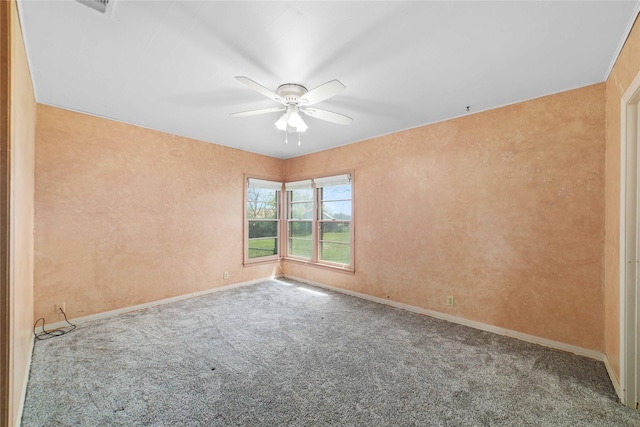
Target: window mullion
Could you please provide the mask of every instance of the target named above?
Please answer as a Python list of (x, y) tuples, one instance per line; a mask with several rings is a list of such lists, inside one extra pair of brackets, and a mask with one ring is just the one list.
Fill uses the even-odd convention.
[(317, 263), (319, 258), (318, 254), (319, 246), (319, 241), (318, 243), (319, 235), (319, 224), (318, 220), (319, 198), (319, 189), (316, 188), (315, 181), (313, 184), (313, 211), (314, 213), (312, 221), (312, 247), (313, 245), (312, 254), (312, 262)]
[(283, 253), (285, 257), (289, 255), (291, 251), (290, 244), (290, 230), (291, 218), (290, 220), (291, 212), (291, 192), (287, 190), (283, 196), (283, 200), (285, 205), (283, 208), (284, 227), (283, 234), (284, 235), (283, 244), (284, 246)]
[(283, 241), (283, 229), (286, 229), (286, 227), (283, 228), (283, 221), (286, 221), (286, 214), (284, 211), (284, 205), (283, 200), (285, 196), (286, 191), (281, 191), (277, 202), (278, 204), (278, 208), (279, 216), (277, 233), (279, 241), (279, 251), (278, 258), (280, 259), (284, 257), (285, 252), (283, 252), (286, 248), (285, 244)]

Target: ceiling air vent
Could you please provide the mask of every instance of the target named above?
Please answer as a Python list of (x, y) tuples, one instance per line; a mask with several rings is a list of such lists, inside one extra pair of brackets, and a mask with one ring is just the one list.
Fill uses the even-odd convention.
[(114, 0), (76, 0), (79, 2), (86, 5), (87, 6), (102, 13), (106, 12), (109, 5), (110, 1), (112, 2)]

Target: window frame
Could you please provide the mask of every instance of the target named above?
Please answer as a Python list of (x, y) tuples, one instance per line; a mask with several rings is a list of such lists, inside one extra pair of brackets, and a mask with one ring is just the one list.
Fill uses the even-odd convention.
[[(354, 176), (354, 171), (348, 171), (344, 172), (316, 176), (303, 180), (285, 181), (283, 188), (282, 198), (283, 202), (283, 219), (286, 223), (281, 230), (283, 234), (282, 241), (282, 258), (288, 261), (303, 263), (309, 265), (347, 272), (355, 273), (355, 222), (356, 212)], [(351, 188), (351, 213), (349, 220), (339, 220), (339, 222), (348, 223), (350, 232), (349, 241), (349, 264), (344, 264), (320, 259), (320, 227), (325, 223), (331, 223), (331, 221), (324, 220), (322, 216), (320, 196), (322, 192), (320, 188), (316, 186), (316, 180), (325, 181), (330, 178), (337, 178), (348, 174)], [(311, 258), (300, 257), (293, 255), (289, 255), (289, 224), (290, 222), (289, 215), (291, 207), (290, 192), (286, 188), (287, 183), (301, 182), (311, 180), (312, 185), (313, 203), (312, 238), (312, 254)]]
[[(350, 176), (349, 181), (351, 189), (351, 199), (334, 200), (337, 201), (349, 201), (351, 205), (350, 220), (328, 220), (323, 217), (323, 201), (328, 201), (321, 198), (325, 188), (330, 186), (316, 187), (315, 182), (314, 183), (315, 197), (317, 201), (317, 212), (316, 216), (317, 222), (316, 231), (317, 237), (315, 242), (315, 246), (317, 251), (317, 264), (328, 265), (341, 268), (345, 266), (351, 267), (353, 260), (353, 244), (354, 234), (352, 229), (354, 205), (353, 200), (353, 186), (352, 179)], [(323, 224), (335, 224), (337, 223), (345, 223), (349, 224), (349, 231), (350, 233), (348, 245), (349, 245), (349, 264), (338, 263), (327, 260), (321, 259), (321, 252), (320, 248), (322, 242), (331, 242), (326, 240), (321, 240), (321, 229)], [(341, 242), (332, 242), (339, 245), (346, 245), (347, 243)], [(332, 202), (330, 199), (328, 202)]]
[[(244, 236), (243, 241), (243, 257), (244, 265), (273, 262), (281, 259), (283, 246), (282, 243), (282, 197), (283, 183), (279, 180), (275, 180), (271, 178), (267, 178), (250, 175), (245, 175), (244, 180), (244, 188), (243, 207), (244, 223), (243, 232)], [(249, 224), (250, 220), (248, 216), (249, 212), (248, 207), (249, 202), (248, 197), (251, 180), (264, 181), (273, 184), (279, 184), (279, 189), (273, 188), (269, 188), (276, 191), (276, 219), (264, 219), (265, 222), (276, 222), (276, 237), (277, 241), (276, 248), (277, 254), (253, 258), (249, 258)], [(261, 221), (261, 219), (253, 219), (253, 221)]]
[[(295, 181), (285, 182), (283, 196), (283, 219), (284, 223), (283, 232), (283, 258), (299, 260), (305, 262), (310, 262), (314, 259), (316, 235), (314, 220), (316, 214), (315, 205), (315, 192), (312, 180)], [(290, 226), (294, 223), (311, 223), (311, 242), (312, 252), (310, 258), (290, 254), (290, 239), (303, 240), (290, 235)], [(291, 218), (292, 204), (311, 203), (311, 219), (297, 219)], [(292, 200), (292, 191), (299, 189), (305, 189), (307, 188), (311, 190), (311, 201), (297, 202)], [(293, 189), (290, 185), (294, 185)]]

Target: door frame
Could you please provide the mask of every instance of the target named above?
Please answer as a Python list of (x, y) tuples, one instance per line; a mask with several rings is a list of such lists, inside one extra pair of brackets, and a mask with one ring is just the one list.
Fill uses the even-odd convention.
[(640, 72), (638, 74), (625, 92), (621, 99), (620, 147), (621, 151), (620, 222), (620, 369), (620, 398), (626, 406), (637, 409), (640, 398), (640, 384), (638, 363), (640, 351), (640, 328), (637, 323), (640, 315), (640, 289), (638, 282), (640, 271), (640, 209), (638, 205), (640, 198), (639, 171), (640, 149)]
[(11, 317), (12, 307), (11, 303), (10, 274), (10, 191), (11, 163), (9, 146), (10, 142), (10, 89), (11, 51), (10, 46), (12, 21), (10, 15), (12, 8), (15, 4), (0, 0), (0, 426), (9, 426), (11, 422), (11, 389), (12, 385), (11, 370)]

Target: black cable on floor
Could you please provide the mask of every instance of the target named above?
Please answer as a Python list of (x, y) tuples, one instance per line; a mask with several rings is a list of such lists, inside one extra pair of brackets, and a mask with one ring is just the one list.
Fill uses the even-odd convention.
[[(63, 335), (72, 331), (77, 327), (75, 325), (68, 321), (66, 314), (60, 307), (59, 311), (64, 317), (64, 319), (68, 326), (64, 326), (53, 329), (47, 331), (45, 328), (45, 318), (39, 318), (34, 324), (33, 331), (35, 338), (39, 340), (43, 340)], [(40, 321), (42, 321), (42, 331), (37, 333), (36, 330), (37, 326)]]

